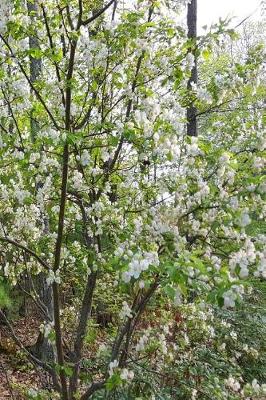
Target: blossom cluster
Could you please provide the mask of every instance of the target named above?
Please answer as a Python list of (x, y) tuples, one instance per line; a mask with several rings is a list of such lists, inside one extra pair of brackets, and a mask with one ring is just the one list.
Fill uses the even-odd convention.
[(128, 270), (124, 272), (123, 271), (122, 277), (123, 281), (127, 283), (132, 279), (132, 278), (137, 279), (140, 277), (141, 273), (145, 271), (151, 266), (158, 266), (159, 262), (158, 255), (156, 252), (145, 252), (141, 253), (137, 253), (133, 255), (132, 259), (128, 265)]

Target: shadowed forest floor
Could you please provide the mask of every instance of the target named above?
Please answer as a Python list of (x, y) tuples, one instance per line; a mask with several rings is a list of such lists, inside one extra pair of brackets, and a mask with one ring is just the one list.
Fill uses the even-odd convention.
[[(32, 365), (25, 361), (25, 359), (12, 339), (7, 327), (1, 324), (0, 329), (0, 400), (9, 399), (26, 399), (21, 393), (21, 389), (38, 387), (42, 379), (39, 372)], [(17, 336), (27, 348), (35, 343), (38, 330), (39, 321), (32, 316), (27, 316), (29, 317), (21, 318), (13, 324), (13, 328)]]

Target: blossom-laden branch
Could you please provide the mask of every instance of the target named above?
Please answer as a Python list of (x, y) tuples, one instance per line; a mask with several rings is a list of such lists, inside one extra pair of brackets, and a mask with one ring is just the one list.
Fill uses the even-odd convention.
[(50, 269), (50, 267), (37, 253), (26, 246), (20, 243), (15, 240), (8, 237), (0, 237), (0, 241), (3, 242), (5, 242), (11, 244), (16, 247), (24, 251), (29, 255), (36, 259), (41, 266), (43, 266), (48, 272)]
[(35, 94), (37, 98), (40, 102), (44, 108), (51, 120), (56, 130), (61, 130), (61, 128), (56, 121), (56, 120), (40, 93), (32, 82), (26, 71), (26, 70), (13, 51), (10, 45), (3, 35), (0, 32), (0, 37), (1, 39), (8, 49), (12, 57), (17, 60), (18, 65), (22, 73), (26, 79), (30, 87)]

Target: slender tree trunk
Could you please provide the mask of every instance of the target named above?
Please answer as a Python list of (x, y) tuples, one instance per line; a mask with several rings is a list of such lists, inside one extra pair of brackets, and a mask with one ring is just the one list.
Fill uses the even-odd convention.
[[(188, 39), (190, 39), (192, 43), (189, 52), (193, 55), (195, 60), (194, 65), (191, 72), (191, 76), (188, 82), (188, 90), (192, 90), (191, 89), (193, 85), (198, 83), (197, 58), (196, 53), (197, 24), (197, 0), (192, 0), (188, 5), (187, 16)], [(197, 110), (193, 102), (187, 107), (187, 134), (190, 136), (197, 136), (198, 132), (197, 131)]]
[[(64, 368), (65, 368), (65, 357), (63, 347), (63, 339), (60, 314), (61, 305), (60, 302), (60, 288), (58, 283), (54, 281), (52, 285), (53, 293), (54, 315), (55, 338), (56, 346), (57, 359), (60, 369), (59, 373), (61, 385), (61, 394), (63, 400), (72, 400), (72, 395), (69, 396), (67, 379)], [(61, 185), (60, 206), (58, 222), (57, 235), (54, 254), (54, 261), (53, 270), (55, 275), (56, 275), (60, 267), (62, 246), (63, 242), (66, 202), (67, 204), (67, 190), (69, 161), (69, 144), (65, 142), (63, 154)], [(71, 122), (71, 115), (72, 93), (71, 87), (70, 85), (66, 87), (65, 94), (65, 129), (68, 133), (73, 129)], [(77, 44), (77, 40), (73, 40), (70, 46), (70, 51), (66, 81), (69, 83), (73, 77), (75, 61), (75, 57)], [(77, 31), (80, 27), (81, 21), (81, 13), (80, 13), (77, 26)]]
[[(47, 311), (48, 317), (46, 322), (52, 321), (53, 317), (53, 309), (52, 288), (46, 283), (46, 275), (41, 272), (37, 278), (37, 287), (39, 296), (41, 301), (45, 306)], [(54, 351), (52, 346), (48, 340), (42, 333), (40, 333), (36, 342), (32, 349), (36, 356), (44, 361), (54, 361)], [(42, 64), (41, 59), (30, 57), (30, 78), (32, 83), (36, 82), (40, 77), (42, 70)], [(34, 119), (33, 110), (31, 112), (31, 139), (34, 143), (39, 130), (39, 125), (37, 119)], [(36, 0), (33, 2), (28, 0), (27, 4), (28, 12), (33, 23), (35, 18), (38, 13), (38, 6)], [(37, 35), (33, 35), (29, 37), (29, 45), (30, 49), (34, 49), (39, 48), (39, 43)], [(49, 222), (46, 216), (42, 215), (42, 222), (44, 226), (44, 234), (48, 234), (49, 230)], [(42, 186), (42, 182), (36, 182), (36, 191)]]
[[(34, 58), (30, 55), (30, 79), (32, 83), (35, 83), (41, 75), (42, 66), (41, 59)], [(35, 15), (39, 14), (38, 13), (38, 7), (37, 5), (36, 0), (34, 2), (30, 1), (27, 2), (28, 13), (29, 13), (32, 23), (35, 19)], [(36, 134), (38, 133), (39, 127), (38, 121), (33, 118), (33, 111), (32, 109), (31, 116), (31, 137), (33, 142), (35, 142), (36, 138)], [(31, 36), (29, 36), (29, 48), (32, 49), (37, 49), (40, 47), (37, 35)]]

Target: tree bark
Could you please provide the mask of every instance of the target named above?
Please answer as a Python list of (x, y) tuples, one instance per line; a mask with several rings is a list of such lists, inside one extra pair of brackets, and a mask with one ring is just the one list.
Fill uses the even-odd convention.
[[(37, 286), (38, 294), (42, 303), (45, 305), (48, 315), (48, 320), (44, 322), (52, 322), (53, 310), (52, 288), (46, 283), (46, 275), (42, 271), (37, 278)], [(54, 350), (47, 338), (46, 339), (42, 333), (40, 333), (35, 344), (32, 348), (32, 352), (43, 361), (53, 362), (55, 358)], [(35, 83), (40, 77), (42, 70), (42, 64), (41, 60), (30, 56), (30, 79), (32, 83)], [(32, 142), (35, 142), (39, 129), (38, 121), (33, 116), (33, 111), (32, 109), (30, 122), (31, 126), (31, 138)], [(28, 12), (33, 23), (38, 13), (38, 6), (36, 0), (33, 2), (27, 1), (27, 6)], [(33, 35), (29, 37), (29, 49), (37, 49), (40, 47), (37, 35)], [(46, 235), (49, 231), (49, 222), (44, 214), (43, 216), (44, 232)], [(36, 182), (36, 191), (42, 186), (42, 182)]]
[[(191, 91), (193, 85), (198, 83), (197, 58), (196, 44), (197, 32), (197, 0), (192, 0), (188, 5), (187, 14), (187, 18), (188, 38), (191, 42), (191, 47), (190, 45), (189, 51), (194, 57), (195, 62), (191, 72), (191, 76), (188, 82), (188, 91)], [(190, 136), (197, 136), (198, 132), (197, 125), (197, 110), (195, 106), (193, 100), (187, 108), (187, 134)]]

